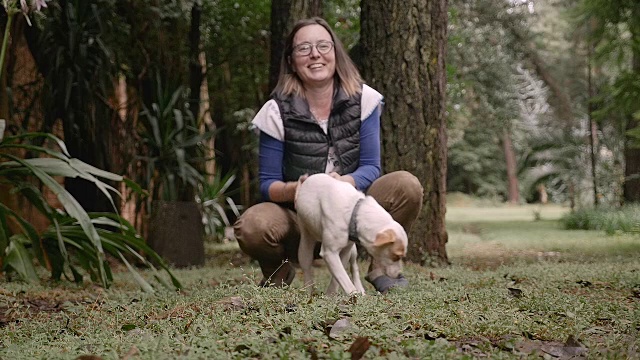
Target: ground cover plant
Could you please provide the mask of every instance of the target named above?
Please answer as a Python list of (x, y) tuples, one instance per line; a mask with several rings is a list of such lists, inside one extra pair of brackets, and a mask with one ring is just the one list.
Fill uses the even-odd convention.
[[(475, 207), (449, 207), (447, 221), (450, 238), (448, 249), (452, 267), (437, 269), (407, 265), (404, 272), (411, 286), (383, 295), (373, 295), (372, 287), (367, 284), (369, 295), (358, 298), (309, 296), (298, 277), (288, 289), (263, 289), (256, 286), (260, 276), (257, 266), (239, 252), (235, 243), (208, 245), (208, 263), (202, 268), (174, 270), (184, 287), (180, 292), (161, 291), (151, 294), (141, 292), (127, 271), (114, 269), (114, 285), (108, 290), (90, 285), (44, 283), (35, 285), (13, 282), (0, 285), (0, 359), (71, 359), (90, 354), (105, 359), (228, 359), (245, 358), (268, 359), (315, 359), (380, 358), (401, 359), (490, 357), (495, 358), (519, 358), (523, 356), (550, 358), (636, 358), (640, 349), (640, 237), (624, 234), (607, 235), (603, 231), (565, 230), (558, 219), (568, 210), (558, 207)], [(326, 284), (326, 268), (320, 267), (317, 278), (321, 290)]]

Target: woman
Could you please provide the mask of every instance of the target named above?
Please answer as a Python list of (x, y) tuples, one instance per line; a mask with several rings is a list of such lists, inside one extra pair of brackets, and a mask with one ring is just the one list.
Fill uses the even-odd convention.
[[(421, 209), (423, 190), (417, 178), (406, 171), (394, 172), (380, 177), (380, 116), (383, 98), (381, 94), (364, 84), (360, 75), (341, 43), (325, 20), (316, 17), (299, 21), (287, 37), (278, 82), (270, 99), (255, 116), (253, 123), (260, 131), (259, 160), (260, 191), (266, 201), (248, 208), (234, 225), (235, 234), (242, 250), (259, 262), (263, 275), (261, 286), (290, 284), (296, 273), (290, 262), (297, 262), (297, 251), (300, 237), (292, 204), (299, 178), (304, 175), (323, 172), (348, 183), (374, 197), (408, 232)], [(386, 278), (373, 262), (366, 278), (381, 292), (407, 280)]]

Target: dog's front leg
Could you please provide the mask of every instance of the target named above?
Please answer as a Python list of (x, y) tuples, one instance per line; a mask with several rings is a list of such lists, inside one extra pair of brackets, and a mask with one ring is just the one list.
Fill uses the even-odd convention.
[(356, 288), (361, 294), (365, 295), (365, 290), (361, 281), (359, 273), (359, 268), (357, 260), (357, 249), (354, 243), (349, 253), (349, 261), (351, 273), (351, 277), (354, 284)]
[(305, 226), (300, 226), (301, 236), (298, 252), (298, 258), (299, 264), (303, 272), (304, 280), (304, 285), (310, 293), (313, 293), (314, 287), (314, 276), (312, 263), (313, 263), (314, 250), (315, 242), (309, 235), (304, 227)]
[(333, 251), (326, 251), (326, 248), (324, 254), (324, 259), (333, 277), (340, 285), (345, 292), (345, 293), (350, 295), (359, 291), (356, 288), (349, 277), (342, 263), (339, 252)]
[[(342, 264), (345, 269), (350, 265), (351, 253), (351, 249), (354, 245), (349, 245), (340, 251), (340, 257)], [(331, 276), (331, 280), (326, 292), (327, 295), (333, 295), (337, 292), (339, 284), (334, 276)], [(354, 284), (359, 291), (357, 285), (354, 281)]]

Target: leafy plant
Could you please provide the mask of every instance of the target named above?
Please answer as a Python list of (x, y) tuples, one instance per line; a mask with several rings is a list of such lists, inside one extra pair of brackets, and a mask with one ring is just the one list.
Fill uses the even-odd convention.
[(179, 87), (172, 91), (165, 91), (158, 76), (156, 80), (157, 88), (156, 101), (149, 108), (143, 105), (143, 109), (140, 114), (141, 125), (138, 132), (144, 144), (143, 155), (138, 156), (136, 160), (141, 161), (145, 166), (142, 177), (137, 182), (147, 185), (151, 192), (150, 201), (156, 200), (185, 201), (193, 199), (197, 188), (205, 181), (200, 168), (206, 160), (204, 147), (207, 140), (216, 134), (212, 131), (200, 131), (193, 115), (184, 102), (184, 87)]
[[(0, 203), (0, 264), (2, 271), (17, 273), (23, 280), (36, 281), (38, 277), (34, 264), (34, 258), (49, 270), (54, 279), (67, 278), (79, 282), (83, 280), (82, 269), (88, 273), (91, 279), (106, 288), (113, 280), (109, 264), (106, 260), (106, 253), (124, 261), (144, 291), (153, 291), (153, 287), (132, 267), (126, 257), (132, 257), (155, 270), (152, 264), (140, 256), (141, 251), (157, 262), (168, 274), (171, 279), (171, 285), (163, 280), (156, 271), (155, 278), (168, 287), (179, 288), (180, 284), (157, 254), (149, 248), (126, 220), (115, 214), (103, 214), (87, 213), (54, 177), (81, 178), (93, 183), (116, 209), (112, 193), (120, 195), (117, 190), (104, 181), (123, 182), (136, 192), (143, 192), (137, 184), (121, 176), (98, 169), (70, 156), (63, 141), (53, 135), (45, 133), (27, 133), (0, 138), (0, 184), (7, 186), (12, 194), (19, 193), (52, 223), (45, 232), (40, 234), (32, 224), (7, 205)], [(42, 191), (42, 187), (48, 188), (57, 198), (64, 209), (54, 209), (48, 203)], [(31, 145), (30, 140), (44, 139), (57, 145), (59, 152), (44, 146)], [(46, 156), (46, 157), (23, 158), (15, 154), (22, 152)]]
[(640, 207), (637, 205), (628, 205), (620, 208), (606, 208), (602, 207), (596, 208), (583, 208), (570, 213), (563, 217), (562, 220), (566, 229), (599, 230), (605, 231), (607, 234), (612, 235), (616, 233), (632, 233), (636, 234), (640, 233)]
[(203, 223), (205, 226), (205, 233), (210, 236), (214, 236), (218, 239), (224, 238), (224, 229), (232, 225), (227, 216), (227, 211), (231, 211), (238, 217), (240, 213), (241, 207), (236, 204), (230, 196), (229, 189), (235, 180), (236, 176), (232, 171), (223, 176), (219, 172), (214, 177), (211, 182), (204, 182), (197, 199), (201, 204), (203, 215)]

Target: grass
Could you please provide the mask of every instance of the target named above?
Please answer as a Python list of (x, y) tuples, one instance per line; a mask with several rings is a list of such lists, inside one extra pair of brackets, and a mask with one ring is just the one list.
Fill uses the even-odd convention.
[[(474, 358), (567, 357), (578, 355), (590, 358), (639, 358), (640, 345), (640, 237), (628, 235), (606, 235), (603, 231), (563, 230), (558, 220), (567, 210), (559, 207), (449, 207), (447, 215), (449, 238), (448, 253), (453, 265), (447, 268), (425, 268), (408, 264), (404, 271), (411, 285), (383, 296), (370, 295), (359, 298), (311, 296), (301, 286), (300, 274), (289, 289), (264, 289), (254, 286), (261, 277), (257, 265), (238, 252), (236, 244), (207, 245), (208, 263), (203, 268), (175, 270), (185, 287), (180, 293), (162, 292), (152, 295), (140, 293), (127, 272), (119, 272), (111, 290), (104, 290), (89, 285), (0, 283), (0, 359), (74, 359), (83, 354), (93, 354), (106, 359), (231, 359), (248, 358), (271, 359), (355, 359), (364, 351), (364, 359)], [(322, 290), (327, 284), (327, 270), (319, 267), (317, 276)]]

